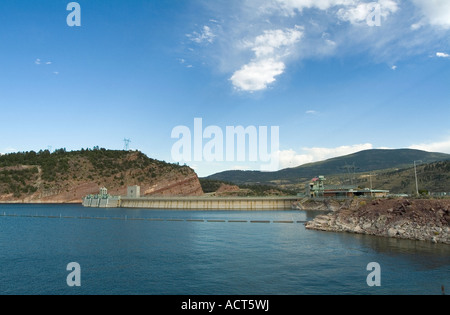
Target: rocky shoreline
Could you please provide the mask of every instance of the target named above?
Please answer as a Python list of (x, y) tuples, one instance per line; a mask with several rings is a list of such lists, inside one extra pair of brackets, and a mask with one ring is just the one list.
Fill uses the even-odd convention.
[(306, 229), (334, 232), (346, 232), (396, 238), (425, 241), (436, 243), (450, 244), (450, 199), (434, 200), (421, 200), (395, 199), (382, 199), (371, 201), (361, 201), (353, 202), (349, 208), (345, 206), (334, 212), (326, 215), (319, 215), (312, 221), (305, 223)]
[(304, 198), (304, 199), (294, 203), (293, 205), (293, 209), (301, 210), (316, 211), (331, 211), (333, 212), (345, 209), (355, 208), (359, 205), (359, 201), (352, 199), (344, 199), (340, 200), (334, 199), (316, 199)]

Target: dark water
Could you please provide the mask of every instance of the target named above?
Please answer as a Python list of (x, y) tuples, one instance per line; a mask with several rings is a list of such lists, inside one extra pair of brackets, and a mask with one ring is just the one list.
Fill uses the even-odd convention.
[[(216, 212), (86, 209), (75, 205), (0, 205), (0, 294), (176, 294), (211, 295), (244, 294), (248, 295), (271, 294), (439, 294), (444, 284), (450, 294), (450, 246), (446, 245), (357, 235), (308, 231), (298, 222), (312, 219), (318, 212)], [(365, 269), (371, 261), (381, 265), (381, 287), (368, 287), (366, 280), (369, 272)], [(69, 287), (65, 281), (69, 273), (66, 268), (72, 261), (81, 265), (81, 287)], [(271, 223), (253, 223), (249, 221), (268, 221)], [(294, 223), (279, 223), (275, 221), (294, 221)], [(226, 222), (208, 222), (208, 220), (223, 220)]]

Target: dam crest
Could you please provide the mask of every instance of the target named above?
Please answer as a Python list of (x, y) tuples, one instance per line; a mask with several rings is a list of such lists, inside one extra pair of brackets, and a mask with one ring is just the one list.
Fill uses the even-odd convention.
[(285, 210), (290, 210), (294, 209), (294, 203), (298, 201), (298, 197), (198, 197), (140, 197), (140, 186), (130, 186), (128, 190), (127, 196), (113, 196), (108, 194), (106, 188), (101, 188), (99, 195), (89, 195), (83, 198), (82, 203), (84, 207), (99, 208), (124, 208), (147, 209), (189, 210), (197, 210), (201, 211), (216, 210), (233, 211), (231, 210), (255, 211), (268, 210), (266, 211)]

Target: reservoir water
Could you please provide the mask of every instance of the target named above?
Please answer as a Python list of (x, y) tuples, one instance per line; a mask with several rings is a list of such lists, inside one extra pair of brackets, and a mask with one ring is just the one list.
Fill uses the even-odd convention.
[[(442, 284), (450, 294), (450, 245), (349, 234), (338, 234), (306, 230), (302, 222), (312, 219), (318, 212), (301, 211), (265, 212), (212, 212), (115, 209), (87, 209), (77, 205), (0, 205), (0, 294), (136, 294), (177, 295), (242, 295), (353, 294), (441, 294)], [(77, 262), (81, 267), (81, 287), (68, 287), (66, 280), (70, 272), (65, 269), (70, 262)], [(377, 262), (381, 268), (381, 287), (369, 287), (366, 280), (370, 272), (366, 269), (370, 262)]]

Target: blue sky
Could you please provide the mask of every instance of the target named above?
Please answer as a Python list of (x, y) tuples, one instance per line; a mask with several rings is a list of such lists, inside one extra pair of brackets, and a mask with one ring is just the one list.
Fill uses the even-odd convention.
[[(0, 4), (0, 153), (65, 147), (69, 150), (98, 146), (110, 149), (123, 149), (123, 138), (131, 138), (131, 148), (141, 150), (152, 158), (173, 162), (171, 150), (176, 140), (170, 136), (176, 126), (194, 127), (194, 118), (202, 118), (204, 127), (215, 125), (225, 130), (227, 126), (278, 126), (280, 131), (280, 169), (372, 148), (411, 148), (450, 153), (450, 2), (446, 0), (380, 0), (375, 2), (359, 0), (241, 0), (213, 1), (203, 0), (77, 1), (81, 8), (81, 27), (69, 27), (66, 22), (68, 0), (2, 0)], [(258, 163), (186, 161), (202, 176), (228, 169), (258, 169)], [(376, 13), (380, 18), (380, 25), (368, 26), (367, 17)]]

